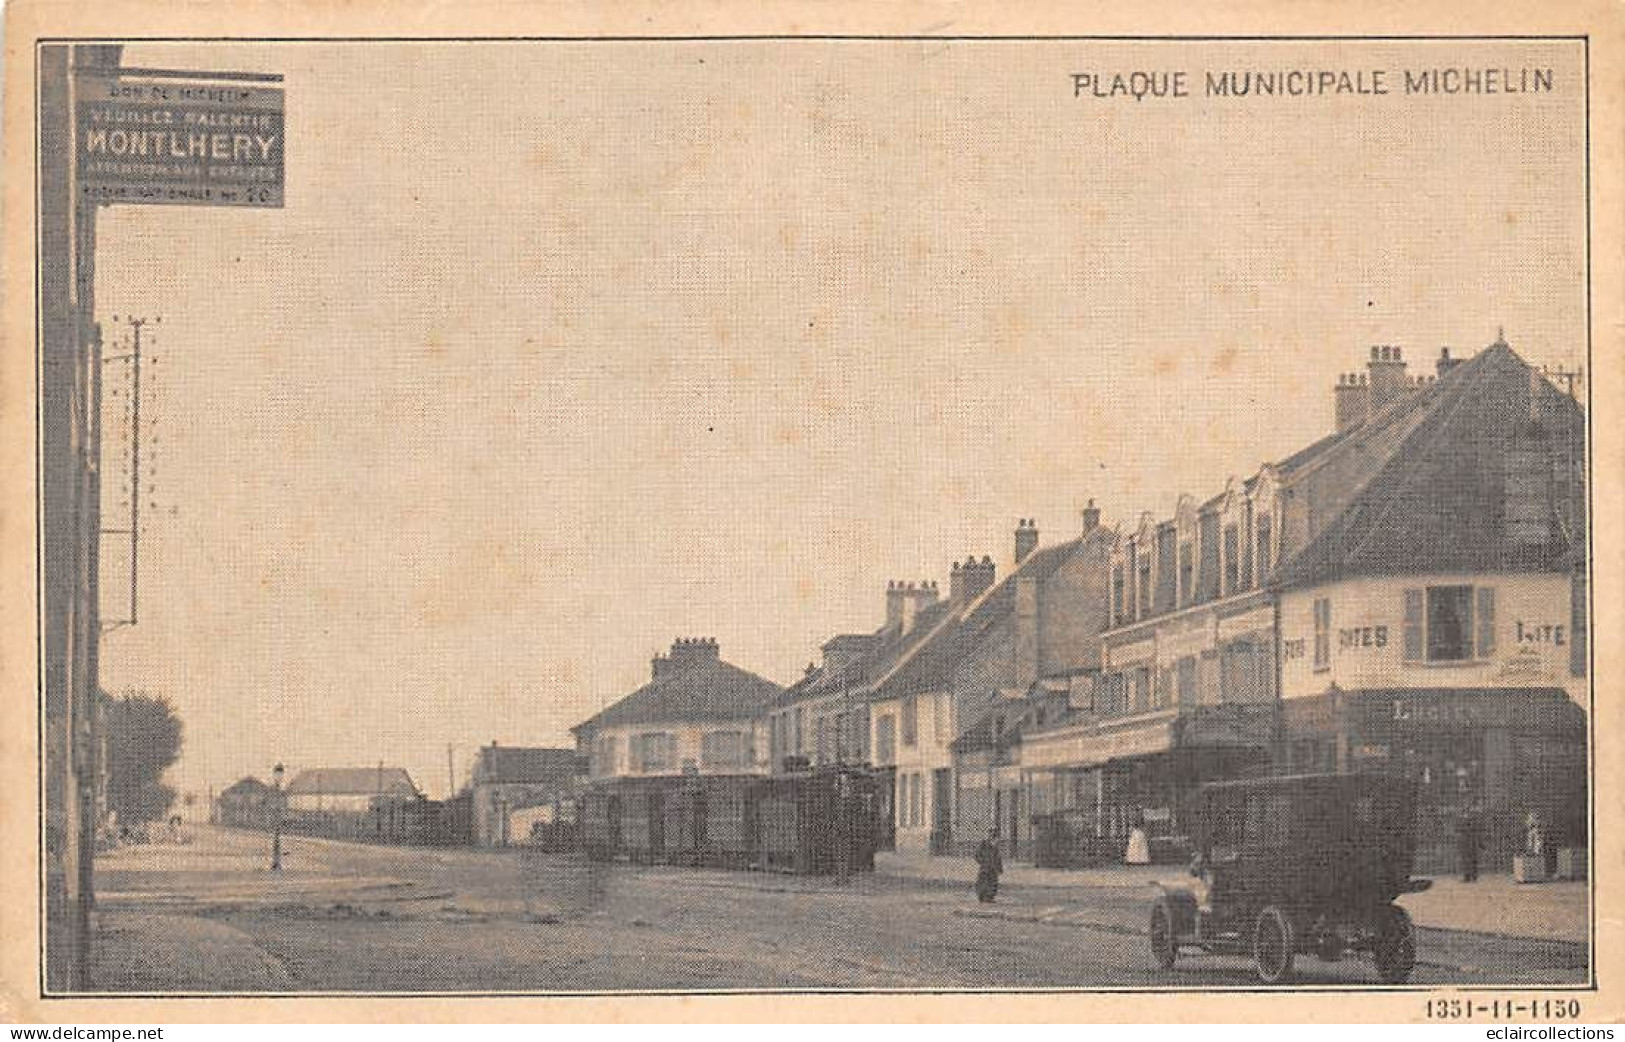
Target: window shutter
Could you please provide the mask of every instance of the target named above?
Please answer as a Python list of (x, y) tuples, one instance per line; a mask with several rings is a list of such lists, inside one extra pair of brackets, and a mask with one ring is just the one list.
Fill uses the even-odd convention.
[(1424, 592), (1419, 589), (1406, 589), (1404, 593), (1404, 643), (1403, 658), (1408, 661), (1417, 661), (1423, 659), (1424, 643)]
[(1495, 591), (1493, 587), (1480, 587), (1476, 589), (1477, 609), (1476, 653), (1478, 658), (1487, 658), (1495, 654)]

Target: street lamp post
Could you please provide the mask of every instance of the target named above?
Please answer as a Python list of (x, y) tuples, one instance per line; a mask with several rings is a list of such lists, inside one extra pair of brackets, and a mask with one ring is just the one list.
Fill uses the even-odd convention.
[(274, 872), (280, 872), (282, 868), (282, 852), (281, 848), (283, 817), (283, 807), (282, 784), (285, 769), (283, 764), (279, 762), (273, 767), (273, 773), (276, 795), (274, 799), (273, 816), (273, 840), (270, 870)]

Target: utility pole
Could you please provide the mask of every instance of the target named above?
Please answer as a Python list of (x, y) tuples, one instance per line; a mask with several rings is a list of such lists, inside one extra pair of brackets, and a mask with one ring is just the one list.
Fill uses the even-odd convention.
[[(131, 318), (124, 320), (131, 330), (128, 352), (101, 358), (98, 373), (105, 371), (106, 364), (123, 361), (129, 365), (128, 373), (125, 426), (128, 442), (128, 469), (127, 527), (101, 529), (101, 536), (115, 536), (128, 539), (128, 571), (126, 615), (122, 618), (102, 621), (104, 631), (138, 623), (139, 593), (139, 559), (142, 477), (142, 370), (144, 358), (143, 326), (162, 323), (162, 318)], [(98, 459), (102, 454), (101, 425), (98, 419), (96, 440)], [(115, 315), (112, 322), (119, 323), (120, 317)]]
[(130, 505), (129, 565), (130, 569), (129, 598), (129, 621), (132, 626), (137, 623), (138, 547), (140, 527), (141, 405), (141, 346), (142, 328), (146, 323), (146, 319), (130, 319), (133, 332), (130, 404), (132, 412), (130, 435), (131, 440)]

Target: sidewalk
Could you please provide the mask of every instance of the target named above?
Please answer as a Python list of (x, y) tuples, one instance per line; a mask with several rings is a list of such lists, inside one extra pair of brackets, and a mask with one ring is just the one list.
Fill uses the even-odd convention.
[[(1585, 881), (1519, 885), (1506, 875), (1492, 875), (1470, 885), (1450, 877), (1435, 878), (1429, 891), (1402, 896), (1398, 903), (1410, 913), (1416, 926), (1536, 940), (1585, 944), (1589, 937), (1589, 888)], [(1137, 888), (1144, 891), (1149, 903), (1152, 882), (1183, 878), (1181, 866), (1115, 866), (1090, 869), (1043, 869), (1024, 863), (1007, 863), (1000, 885), (1007, 889), (1115, 890), (1117, 902)], [(910, 851), (880, 853), (876, 859), (876, 874), (937, 885), (971, 887), (977, 871), (972, 858), (945, 857)], [(1086, 903), (1089, 898), (1080, 892), (1073, 899)]]

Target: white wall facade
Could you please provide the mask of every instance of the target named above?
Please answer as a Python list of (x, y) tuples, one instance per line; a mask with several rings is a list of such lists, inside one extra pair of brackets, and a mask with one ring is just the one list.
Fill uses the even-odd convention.
[[(595, 730), (586, 751), (590, 758), (590, 776), (594, 779), (675, 775), (692, 770), (702, 774), (766, 774), (768, 770), (768, 747), (765, 717), (758, 719), (746, 719), (698, 723), (653, 723), (611, 726)], [(656, 734), (671, 735), (673, 754), (668, 764), (646, 768), (635, 762), (632, 753), (635, 738)], [(744, 737), (744, 758), (734, 763), (707, 761), (703, 754), (706, 735), (736, 732)]]
[[(954, 789), (951, 772), (953, 760), (950, 746), (956, 734), (951, 695), (947, 692), (933, 692), (876, 701), (871, 708), (871, 747), (876, 767), (895, 767), (893, 800), (896, 843), (899, 849), (927, 849), (938, 813), (935, 798), (935, 773), (940, 770), (949, 770), (946, 787), (950, 804), (942, 813), (950, 822), (952, 818), (951, 795)], [(911, 743), (904, 727), (905, 702), (913, 698), (915, 721)], [(884, 741), (889, 718), (892, 738), (889, 749)]]
[[(1280, 600), (1280, 654), (1283, 697), (1289, 699), (1322, 695), (1334, 683), (1342, 690), (1381, 688), (1559, 687), (1584, 705), (1587, 678), (1571, 676), (1571, 577), (1558, 573), (1501, 573), (1497, 574), (1449, 574), (1350, 579), (1284, 593)], [(1421, 657), (1406, 657), (1406, 592), (1427, 589), (1454, 585), (1493, 590), (1492, 640), (1486, 650), (1476, 639), (1471, 656), (1460, 660), (1429, 661), (1425, 644)], [(1324, 601), (1325, 621), (1317, 628), (1316, 601)], [(1321, 660), (1317, 663), (1317, 632), (1324, 633)]]

